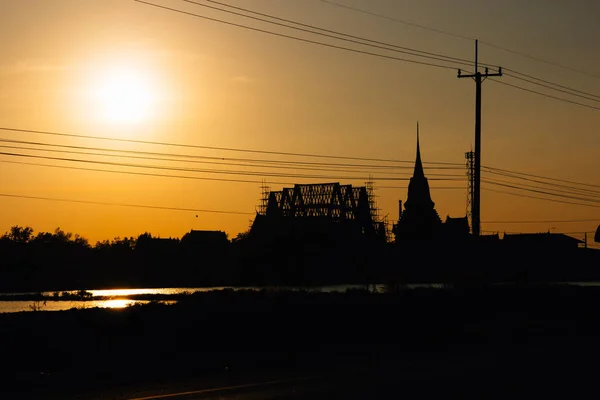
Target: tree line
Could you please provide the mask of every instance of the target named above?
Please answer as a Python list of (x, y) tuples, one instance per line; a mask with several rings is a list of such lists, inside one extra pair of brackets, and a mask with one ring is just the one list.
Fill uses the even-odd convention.
[(153, 286), (180, 285), (187, 283), (198, 285), (210, 285), (223, 280), (227, 268), (216, 267), (228, 262), (226, 258), (230, 245), (238, 240), (229, 241), (226, 232), (220, 232), (218, 243), (190, 243), (189, 232), (181, 238), (161, 238), (145, 232), (135, 237), (117, 237), (111, 240), (103, 240), (91, 245), (85, 237), (57, 228), (52, 232), (34, 232), (33, 228), (28, 226), (12, 226), (0, 239), (0, 291), (84, 289), (100, 287), (133, 286)]
[(276, 235), (272, 240), (263, 240), (251, 237), (248, 232), (243, 232), (230, 240), (224, 231), (191, 231), (179, 238), (161, 238), (145, 232), (135, 237), (117, 237), (111, 240), (98, 241), (92, 246), (85, 237), (56, 228), (53, 232), (36, 232), (30, 226), (13, 226), (0, 239), (0, 292), (76, 290), (85, 289), (125, 287), (173, 287), (283, 285), (314, 285), (340, 283), (363, 283), (365, 276), (364, 254), (355, 246), (342, 248), (323, 244), (316, 240), (300, 241)]

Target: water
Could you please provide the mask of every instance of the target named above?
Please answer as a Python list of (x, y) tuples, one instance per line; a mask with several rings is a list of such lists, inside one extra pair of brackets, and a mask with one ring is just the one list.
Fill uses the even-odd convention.
[[(303, 290), (317, 292), (342, 292), (355, 289), (365, 289), (367, 285), (333, 285), (331, 286), (303, 287), (215, 287), (193, 288), (142, 288), (86, 290), (92, 295), (90, 299), (84, 301), (68, 299), (54, 300), (55, 292), (41, 292), (47, 299), (45, 303), (31, 300), (0, 300), (0, 313), (10, 313), (28, 311), (55, 311), (68, 310), (74, 308), (81, 309), (96, 308), (123, 308), (135, 305), (148, 304), (150, 300), (141, 300), (129, 298), (130, 296), (149, 295), (179, 295), (189, 293), (228, 289), (239, 290)], [(428, 288), (441, 289), (447, 286), (443, 284), (433, 283), (429, 284), (412, 284), (402, 285), (406, 289)], [(560, 285), (591, 286), (600, 286), (600, 282), (562, 282), (555, 284)], [(382, 284), (370, 285), (369, 290), (380, 293), (385, 292), (386, 286)], [(1, 296), (35, 295), (41, 293), (25, 293), (0, 293)], [(77, 295), (78, 290), (60, 291), (61, 294)], [(163, 303), (172, 304), (176, 302), (172, 300), (164, 300)]]
[[(226, 289), (241, 290), (258, 290), (263, 289), (272, 290), (276, 290), (280, 287), (230, 287), (225, 286), (221, 287), (185, 288), (140, 288), (118, 289), (95, 289), (86, 290), (86, 292), (91, 293), (93, 297), (126, 297), (138, 295), (154, 294), (161, 295), (174, 295), (198, 292), (203, 292)], [(298, 287), (285, 287), (286, 290), (305, 290), (312, 291), (333, 292), (338, 291), (342, 292), (351, 289), (365, 288), (365, 285), (334, 285), (330, 286), (306, 287), (296, 286)], [(2, 293), (3, 296), (20, 295), (29, 295), (40, 294), (36, 292), (20, 292), (18, 293)], [(66, 293), (70, 295), (76, 295), (80, 290), (71, 290), (69, 291), (59, 291), (61, 294)], [(56, 292), (54, 291), (41, 292), (43, 296), (52, 297)]]
[(29, 301), (0, 301), (0, 313), (10, 313), (26, 311), (32, 311), (36, 310), (43, 311), (55, 311), (68, 310), (73, 308), (82, 309), (93, 308), (97, 307), (102, 308), (124, 308), (136, 304), (145, 304), (149, 302), (145, 300), (111, 299), (109, 300), (70, 301), (70, 300), (59, 301), (49, 300), (45, 302)]
[[(98, 307), (103, 308), (123, 308), (139, 304), (147, 304), (149, 300), (130, 299), (129, 296), (144, 295), (177, 295), (196, 292), (204, 292), (225, 289), (229, 287), (206, 287), (204, 288), (151, 288), (117, 289), (87, 290), (93, 296), (88, 300), (74, 300), (70, 299), (58, 300), (53, 299), (56, 292), (41, 292), (42, 295), (48, 298), (45, 303), (38, 301), (4, 300), (0, 301), (0, 313), (9, 313), (27, 311), (55, 311), (68, 310), (74, 308), (82, 309)], [(334, 286), (304, 287), (286, 287), (285, 290), (304, 290), (320, 292), (343, 292), (349, 289), (364, 289), (366, 285), (334, 285)], [(273, 290), (284, 289), (275, 287), (240, 287), (230, 289), (239, 290), (252, 290), (269, 289)], [(2, 296), (34, 295), (40, 293), (25, 293), (1, 293)], [(60, 291), (60, 294), (77, 295), (78, 290)], [(384, 291), (384, 285), (375, 285), (375, 290), (379, 292)], [(164, 301), (173, 303), (175, 301)], [(373, 284), (370, 289), (373, 290)]]

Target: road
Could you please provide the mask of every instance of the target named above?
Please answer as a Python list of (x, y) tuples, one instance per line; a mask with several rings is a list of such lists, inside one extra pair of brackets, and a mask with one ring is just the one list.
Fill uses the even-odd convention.
[(203, 400), (266, 400), (337, 399), (353, 399), (384, 398), (373, 392), (379, 387), (380, 395), (384, 394), (381, 390), (382, 386), (373, 386), (372, 377), (365, 379), (354, 374), (343, 377), (339, 376), (332, 376), (312, 377), (277, 381), (259, 382), (253, 384), (210, 389), (190, 390), (152, 395), (143, 397), (135, 397), (126, 400), (158, 400), (162, 399)]
[(578, 392), (585, 393), (595, 385), (595, 378), (574, 365), (551, 365), (541, 360), (532, 364), (528, 362), (503, 363), (485, 353), (475, 357), (439, 360), (425, 359), (394, 365), (342, 370), (314, 375), (306, 375), (274, 380), (259, 380), (249, 383), (210, 388), (188, 385), (177, 390), (177, 385), (145, 393), (139, 396), (102, 396), (102, 400), (175, 400), (326, 400), (337, 399), (350, 400), (404, 398), (423, 398), (444, 397), (461, 398), (470, 397), (503, 399), (513, 397), (538, 398), (542, 396), (576, 396)]
[[(279, 371), (246, 371), (220, 378), (201, 377), (177, 380), (167, 379), (161, 382), (153, 380), (133, 387), (114, 387), (110, 389), (99, 381), (92, 392), (63, 395), (46, 391), (31, 398), (70, 400), (174, 400), (314, 400), (337, 399), (351, 400), (370, 399), (452, 397), (457, 398), (473, 397), (482, 398), (533, 398), (562, 396), (572, 398), (579, 392), (586, 393), (597, 391), (595, 385), (598, 368), (589, 368), (589, 363), (581, 362), (589, 356), (579, 354), (566, 358), (557, 357), (555, 352), (514, 353), (516, 352), (465, 354), (452, 356), (431, 352), (412, 359), (400, 359), (393, 362), (364, 364), (351, 368), (338, 366), (334, 370), (320, 366), (318, 371), (303, 372)], [(22, 395), (8, 398), (26, 398)]]
[(193, 383), (180, 386), (175, 385), (157, 390), (149, 390), (137, 396), (110, 396), (105, 393), (100, 397), (104, 400), (172, 400), (176, 399), (187, 400), (301, 400), (342, 399), (346, 400), (371, 399), (385, 399), (405, 397), (418, 398), (446, 395), (450, 392), (456, 395), (465, 395), (487, 392), (485, 398), (491, 398), (500, 393), (497, 389), (493, 394), (485, 389), (493, 385), (484, 377), (492, 375), (486, 372), (490, 367), (489, 363), (461, 361), (457, 363), (451, 361), (431, 363), (427, 360), (415, 361), (392, 367), (372, 367), (331, 371), (315, 375), (306, 375), (282, 379), (257, 381), (238, 385), (221, 386), (213, 388), (199, 387), (195, 388)]

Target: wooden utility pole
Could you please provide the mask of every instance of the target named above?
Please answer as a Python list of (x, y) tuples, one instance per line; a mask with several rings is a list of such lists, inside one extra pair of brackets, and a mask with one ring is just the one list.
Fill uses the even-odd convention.
[(481, 165), (481, 83), (488, 77), (502, 76), (502, 70), (500, 66), (497, 73), (489, 73), (487, 66), (484, 73), (478, 72), (478, 42), (476, 39), (475, 44), (475, 70), (473, 74), (467, 75), (463, 75), (460, 69), (458, 71), (458, 78), (473, 78), (476, 83), (476, 99), (475, 122), (475, 139), (474, 162), (474, 180), (472, 202), (472, 232), (474, 236), (480, 236), (480, 220), (480, 209), (481, 189), (480, 185)]

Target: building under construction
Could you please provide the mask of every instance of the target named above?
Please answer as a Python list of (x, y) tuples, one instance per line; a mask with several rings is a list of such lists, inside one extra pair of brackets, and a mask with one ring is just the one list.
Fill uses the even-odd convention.
[(358, 241), (386, 241), (386, 224), (379, 219), (374, 197), (372, 183), (359, 187), (337, 183), (322, 183), (320, 184), (297, 184), (290, 188), (284, 188), (280, 191), (269, 191), (265, 186), (261, 203), (250, 231), (250, 237), (266, 239), (273, 238), (318, 242), (325, 246), (348, 244)]

